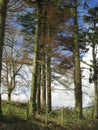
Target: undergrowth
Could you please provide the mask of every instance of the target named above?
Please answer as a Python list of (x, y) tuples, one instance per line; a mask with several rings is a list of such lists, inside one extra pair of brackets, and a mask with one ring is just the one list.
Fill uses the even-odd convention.
[(91, 108), (87, 109), (84, 109), (84, 119), (80, 120), (79, 118), (78, 120), (78, 114), (72, 109), (67, 108), (63, 108), (58, 110), (54, 110), (49, 113), (47, 115), (45, 110), (41, 112), (42, 113), (36, 115), (36, 119), (34, 120), (28, 120), (27, 117), (27, 104), (25, 103), (13, 102), (3, 101), (2, 104), (2, 109), (3, 115), (4, 117), (3, 122), (0, 123), (0, 130), (98, 130), (98, 120), (94, 120), (92, 115), (93, 109)]

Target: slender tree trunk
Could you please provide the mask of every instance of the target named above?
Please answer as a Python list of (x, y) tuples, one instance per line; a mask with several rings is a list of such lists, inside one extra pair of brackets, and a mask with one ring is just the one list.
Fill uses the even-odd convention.
[(11, 92), (8, 92), (8, 101), (11, 101)]
[(35, 116), (36, 112), (36, 101), (37, 87), (37, 83), (38, 73), (38, 69), (39, 55), (39, 48), (40, 44), (39, 46), (40, 32), (40, 24), (41, 20), (40, 16), (41, 18), (40, 12), (41, 14), (41, 8), (40, 10), (41, 6), (40, 1), (38, 1), (37, 6), (36, 22), (36, 29), (35, 36), (34, 51), (34, 58), (33, 63), (32, 78), (31, 90), (30, 93), (31, 91), (30, 96), (29, 111), (29, 118), (31, 118)]
[(37, 88), (37, 109), (38, 115), (40, 113), (41, 109), (41, 64), (39, 64), (38, 73)]
[(97, 119), (98, 119), (98, 86), (97, 82), (98, 84), (97, 77), (97, 64), (96, 55), (95, 48), (96, 46), (94, 42), (91, 44), (93, 44), (92, 47), (92, 51), (93, 61), (93, 65), (94, 79), (94, 118)]
[(52, 111), (51, 110), (51, 57), (50, 59), (49, 55), (47, 55), (47, 102), (48, 112)]
[[(97, 77), (98, 79), (97, 74), (97, 55), (96, 48), (96, 44), (93, 39), (92, 44), (92, 50), (93, 64), (93, 70), (94, 74), (93, 78), (94, 84), (94, 119), (98, 119), (98, 81)], [(96, 21), (94, 21), (94, 29), (96, 32)]]
[(98, 119), (98, 86), (97, 82), (98, 82), (96, 78), (94, 81), (94, 118), (97, 119)]
[[(42, 108), (46, 106), (46, 68), (45, 64), (43, 64), (42, 65), (41, 69), (42, 67), (42, 84), (41, 82), (42, 88), (42, 100), (41, 105), (42, 103)], [(43, 62), (45, 63), (45, 61)]]
[(46, 26), (47, 22), (47, 3), (46, 5), (47, 1), (48, 0), (45, 1), (45, 3), (46, 1), (45, 6), (43, 10), (43, 15), (42, 30), (43, 30), (42, 34), (42, 38), (41, 51), (42, 63), (41, 70), (42, 74), (41, 72), (42, 76), (42, 81), (41, 79), (42, 83), (41, 81), (42, 91), (42, 96), (41, 100), (42, 98), (41, 102), (42, 108), (45, 108), (46, 106), (46, 50), (45, 52), (46, 45), (46, 41), (47, 35), (46, 37), (47, 33), (47, 24)]
[(50, 39), (49, 41), (50, 37), (50, 29), (48, 26), (47, 37), (47, 45), (48, 49), (47, 56), (47, 102), (48, 112), (52, 111), (51, 110), (51, 50)]
[(77, 13), (77, 0), (74, 1), (76, 2), (75, 5), (76, 3), (74, 10), (75, 11), (74, 16), (75, 14), (74, 19), (74, 32), (75, 30), (74, 35), (74, 62), (75, 66), (74, 75), (75, 89), (75, 109), (78, 114), (79, 118), (83, 118), (82, 105), (82, 90), (81, 75), (80, 61), (79, 50), (79, 46), (78, 31), (78, 20), (77, 16), (78, 18)]
[(3, 116), (2, 115), (1, 101), (1, 77), (2, 63), (2, 55), (3, 51), (4, 39), (5, 27), (6, 15), (7, 5), (9, 0), (1, 0), (0, 3), (0, 119), (1, 121)]

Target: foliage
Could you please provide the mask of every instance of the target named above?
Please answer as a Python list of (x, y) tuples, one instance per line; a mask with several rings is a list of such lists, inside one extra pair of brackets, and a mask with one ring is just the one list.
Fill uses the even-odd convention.
[[(23, 43), (22, 50), (25, 46), (23, 61), (24, 61), (28, 59), (28, 54), (31, 50), (33, 59), (28, 60), (33, 60), (32, 74), (31, 93), (29, 107), (25, 104), (16, 103), (12, 102), (3, 102), (2, 107), (4, 118), (5, 123), (9, 123), (7, 125), (11, 123), (12, 127), (10, 126), (5, 127), (2, 129), (8, 129), (6, 128), (13, 129), (15, 124), (16, 129), (26, 129), (26, 126), (23, 126), (24, 122), (27, 126), (27, 129), (38, 129), (36, 130), (45, 129), (63, 129), (76, 130), (80, 129), (84, 130), (91, 129), (96, 129), (94, 123), (97, 124), (97, 120), (94, 120), (94, 110), (98, 117), (98, 107), (97, 80), (98, 75), (97, 74), (98, 62), (97, 64), (98, 58), (97, 59), (98, 53), (97, 45), (98, 39), (98, 26), (97, 28), (98, 20), (98, 7), (90, 8), (87, 13), (89, 13), (83, 17), (84, 21), (88, 24), (87, 33), (83, 27), (79, 28), (80, 22), (78, 15), (79, 8), (80, 4), (80, 0), (57, 0), (59, 1), (53, 0), (23, 0), (21, 1), (15, 0), (15, 6), (13, 0), (10, 0), (9, 6), (13, 6), (7, 13), (7, 19), (6, 23), (9, 24), (12, 19), (14, 19), (14, 25), (18, 24), (19, 27), (18, 29), (14, 28), (16, 32), (16, 37), (19, 31), (23, 34), (21, 36), (25, 38), (21, 40)], [(59, 110), (55, 110), (51, 111), (51, 80), (53, 69), (67, 79), (67, 81), (63, 79), (64, 83), (59, 80), (59, 78), (54, 78), (61, 82), (63, 86), (66, 86), (70, 79), (68, 79), (69, 72), (73, 71), (74, 75), (71, 77), (74, 79), (75, 93), (75, 110), (67, 108), (63, 108)], [(92, 77), (90, 77), (90, 82), (94, 81), (95, 87), (95, 91), (95, 105), (94, 109), (84, 109), (84, 119), (82, 114), (82, 87), (81, 79), (82, 81), (80, 62), (80, 57), (82, 60), (81, 54), (86, 53), (89, 49), (85, 46), (89, 44), (92, 48), (92, 52), (93, 60), (91, 61), (92, 65), (89, 65), (94, 73)], [(37, 96), (41, 97), (42, 93), (41, 88), (46, 88), (44, 92), (45, 92), (45, 97), (47, 100), (44, 105), (44, 109), (38, 113), (37, 114), (36, 109), (39, 110), (37, 107), (42, 105), (40, 101)], [(10, 71), (12, 79), (15, 78), (16, 74), (15, 69), (16, 71), (17, 67), (14, 63), (11, 71)], [(4, 31), (1, 36), (0, 40), (2, 45), (0, 54), (2, 60), (2, 55), (4, 39)], [(9, 74), (6, 77), (4, 72), (3, 74), (2, 83), (3, 84), (4, 75), (7, 80), (10, 79)], [(84, 8), (86, 9), (89, 7), (87, 3), (88, 2), (84, 2)], [(10, 67), (8, 67), (9, 63), (12, 64), (12, 60), (6, 65), (8, 73)], [(29, 8), (27, 7), (31, 7), (33, 11), (29, 12), (25, 10)], [(28, 120), (28, 110), (30, 110), (30, 114), (31, 120)], [(11, 24), (7, 28), (9, 27), (11, 32), (13, 27)], [(6, 40), (8, 45), (8, 42), (11, 47), (11, 41)], [(15, 54), (13, 58), (14, 61), (17, 57)], [(6, 85), (8, 88), (8, 82), (4, 82)], [(20, 61), (21, 56), (16, 60)], [(83, 120), (80, 120), (79, 117), (83, 117)], [(32, 120), (32, 115), (34, 115), (34, 119)], [(15, 19), (20, 21), (17, 23)], [(17, 46), (15, 46), (15, 50), (17, 50)], [(2, 67), (0, 65), (0, 72)], [(5, 16), (3, 14), (1, 18)], [(19, 54), (18, 50), (16, 54)], [(24, 80), (21, 81), (21, 85)], [(1, 102), (1, 96), (0, 98), (0, 104)], [(66, 76), (65, 72), (68, 73)], [(20, 42), (18, 40), (19, 44), (20, 46)], [(23, 76), (21, 74), (21, 79)], [(68, 88), (70, 85), (68, 83)], [(13, 15), (15, 12), (15, 16)], [(13, 39), (15, 40), (15, 36)], [(8, 52), (6, 55), (8, 56)], [(5, 24), (5, 17), (4, 22)], [(0, 108), (1, 110), (1, 103)]]

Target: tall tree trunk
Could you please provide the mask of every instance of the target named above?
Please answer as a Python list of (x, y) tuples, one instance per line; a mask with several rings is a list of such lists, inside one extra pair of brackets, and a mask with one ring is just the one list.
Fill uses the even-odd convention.
[(9, 0), (1, 0), (0, 3), (0, 119), (1, 121), (3, 116), (2, 115), (1, 101), (1, 77), (2, 63), (2, 56), (3, 50), (4, 40), (5, 26), (6, 17), (7, 5)]
[(98, 119), (98, 85), (97, 72), (97, 66), (96, 53), (95, 48), (96, 46), (94, 42), (92, 44), (92, 51), (93, 61), (93, 65), (94, 79), (93, 77), (94, 83), (94, 118), (97, 119)]
[(51, 59), (49, 55), (47, 55), (47, 102), (48, 112), (52, 111), (51, 110)]
[[(97, 44), (94, 40), (93, 38), (92, 45), (92, 50), (93, 64), (93, 70), (94, 74), (93, 78), (94, 84), (94, 119), (98, 119), (98, 82), (97, 71), (98, 73), (97, 68), (97, 57), (96, 44)], [(95, 20), (94, 22), (94, 31), (96, 31), (96, 24), (97, 24)]]
[[(45, 107), (46, 105), (46, 68), (45, 61), (44, 59), (42, 66), (41, 65), (42, 70), (41, 68), (42, 72), (42, 80), (41, 84), (42, 88), (42, 98), (41, 103), (42, 107)], [(44, 55), (44, 57), (45, 57), (45, 56)]]
[(75, 0), (75, 3), (74, 12), (75, 10), (74, 15), (74, 62), (75, 66), (74, 75), (75, 89), (75, 109), (78, 114), (79, 118), (82, 118), (83, 117), (82, 106), (82, 90), (81, 75), (80, 61), (79, 50), (79, 46), (78, 31), (78, 20), (77, 16), (78, 18), (77, 13), (77, 0)]
[(37, 88), (37, 84), (38, 70), (39, 55), (39, 48), (40, 44), (39, 46), (40, 33), (40, 29), (41, 15), (40, 16), (41, 10), (41, 2), (40, 1), (36, 1), (38, 2), (36, 6), (37, 6), (36, 9), (37, 7), (36, 22), (36, 29), (35, 36), (34, 51), (34, 58), (33, 63), (32, 78), (31, 90), (30, 93), (31, 91), (30, 96), (29, 111), (29, 118), (31, 118), (35, 116), (36, 112), (36, 100)]
[(52, 111), (51, 110), (51, 50), (50, 39), (49, 41), (50, 37), (50, 28), (48, 25), (47, 38), (47, 45), (48, 49), (47, 56), (47, 104), (48, 112)]
[(38, 73), (37, 88), (37, 109), (38, 115), (40, 113), (41, 109), (41, 64), (39, 64)]
[(42, 30), (43, 30), (42, 34), (42, 38), (41, 51), (42, 64), (41, 68), (42, 76), (41, 84), (42, 88), (42, 98), (41, 102), (42, 108), (46, 107), (46, 50), (45, 52), (46, 45), (46, 41), (47, 35), (46, 37), (47, 33), (47, 24), (46, 26), (47, 22), (47, 1), (44, 2), (46, 2), (45, 5), (44, 9), (43, 10), (43, 15)]

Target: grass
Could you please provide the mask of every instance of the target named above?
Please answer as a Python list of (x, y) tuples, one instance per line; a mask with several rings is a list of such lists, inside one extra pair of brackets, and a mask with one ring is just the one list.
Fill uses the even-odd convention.
[(0, 130), (98, 130), (98, 120), (93, 120), (92, 115), (92, 108), (86, 109), (88, 108), (84, 109), (85, 120), (79, 120), (77, 115), (78, 114), (74, 112), (74, 110), (68, 108), (64, 108), (59, 110), (54, 110), (50, 113), (49, 113), (47, 118), (46, 116), (45, 110), (39, 115), (37, 115), (35, 120), (28, 120), (27, 117), (27, 104), (25, 103), (13, 102), (3, 101), (2, 104), (2, 109), (4, 118), (3, 122), (0, 123)]
[(8, 119), (8, 123), (11, 119), (11, 123), (13, 120), (13, 123), (15, 119), (15, 121), (20, 119), (21, 120), (26, 120), (27, 118), (27, 104), (26, 103), (12, 102), (7, 101), (3, 101), (2, 104), (2, 110), (4, 117), (4, 121), (5, 119), (7, 121)]

